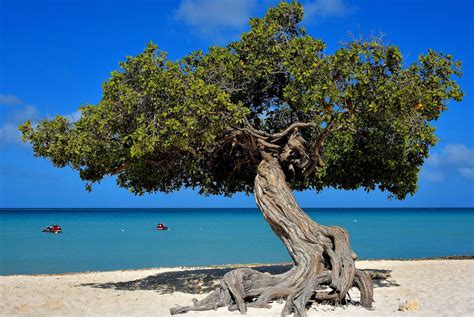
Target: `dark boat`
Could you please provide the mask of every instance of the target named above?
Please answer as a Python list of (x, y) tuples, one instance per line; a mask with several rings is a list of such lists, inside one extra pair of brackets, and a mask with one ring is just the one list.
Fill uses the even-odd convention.
[(160, 223), (156, 226), (156, 230), (168, 230), (168, 228), (165, 224), (161, 223)]
[(58, 225), (54, 224), (55, 225), (49, 226), (47, 227), (42, 230), (42, 232), (53, 233), (60, 233), (62, 232), (62, 228)]

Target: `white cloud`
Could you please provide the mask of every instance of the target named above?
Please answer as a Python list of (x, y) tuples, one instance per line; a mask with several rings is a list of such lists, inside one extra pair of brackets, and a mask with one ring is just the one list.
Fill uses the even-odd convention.
[(256, 5), (256, 0), (182, 0), (176, 12), (176, 18), (190, 26), (203, 35), (209, 36), (221, 33), (222, 28), (232, 29), (236, 29), (245, 25), (252, 14), (252, 12)]
[(18, 131), (18, 126), (10, 123), (8, 123), (0, 127), (0, 147), (10, 144), (17, 144), (21, 143), (21, 134), (19, 130)]
[[(178, 8), (175, 14), (175, 18), (180, 21), (191, 27), (193, 31), (203, 36), (216, 38), (220, 38), (223, 32), (235, 31), (240, 29), (247, 24), (249, 18), (253, 16), (257, 8), (257, 0), (181, 0)], [(308, 0), (303, 2), (306, 19), (319, 18), (343, 17), (351, 14), (357, 10), (356, 6), (347, 4), (345, 0)], [(275, 6), (279, 2), (268, 0), (262, 2), (267, 10), (269, 5)]]
[(441, 161), (440, 155), (436, 153), (432, 154), (426, 161), (429, 165), (435, 166), (439, 166)]
[(439, 154), (437, 153), (433, 154), (427, 161), (430, 165), (438, 167), (439, 166), (459, 167), (468, 166), (474, 166), (474, 151), (463, 144), (447, 144)]
[(351, 14), (357, 10), (356, 6), (352, 6), (345, 3), (344, 0), (316, 0), (314, 1), (308, 1), (304, 3), (305, 16), (308, 18), (319, 17), (323, 18), (332, 17), (343, 17)]
[(75, 110), (77, 111), (68, 114), (62, 115), (71, 122), (75, 122), (79, 120), (82, 114), (82, 111), (80, 110)]
[(444, 148), (442, 154), (445, 161), (440, 163), (455, 166), (466, 166), (464, 165), (474, 166), (474, 150), (470, 149), (462, 144), (452, 144), (448, 145)]
[(0, 105), (17, 105), (22, 104), (22, 100), (17, 97), (17, 96), (9, 94), (0, 94)]
[(14, 111), (10, 114), (10, 121), (14, 123), (20, 123), (27, 120), (35, 120), (39, 118), (39, 113), (37, 109), (34, 105), (27, 105), (22, 108), (21, 108)]
[[(22, 105), (19, 107), (12, 108), (12, 110), (7, 112), (7, 114), (4, 118), (3, 122), (0, 123), (0, 148), (5, 146), (12, 145), (22, 144), (21, 136), (21, 132), (18, 130), (18, 126), (25, 122), (25, 121), (30, 120), (34, 122), (39, 120), (42, 116), (34, 105), (26, 104), (28, 105)], [(64, 117), (68, 119), (72, 122), (76, 122), (81, 116), (81, 111), (77, 109), (77, 111), (63, 115)], [(14, 96), (8, 100), (12, 101), (17, 100), (21, 105), (21, 100)], [(11, 95), (2, 95), (5, 96), (13, 96)], [(0, 97), (0, 101), (2, 100)]]
[(435, 182), (440, 182), (444, 180), (445, 179), (445, 175), (439, 172), (423, 169), (421, 173), (421, 177), (430, 181)]
[(466, 168), (459, 168), (458, 171), (460, 175), (467, 179), (474, 179), (474, 168), (470, 168), (464, 167)]
[(436, 177), (431, 177), (434, 175), (439, 175), (438, 179), (442, 180), (441, 175), (443, 179), (448, 173), (456, 173), (462, 177), (469, 180), (474, 179), (474, 150), (463, 144), (449, 144), (444, 147), (440, 153), (435, 153), (428, 159), (422, 175), (429, 180), (436, 181)]
[(18, 129), (18, 126), (27, 120), (37, 120), (39, 117), (39, 113), (35, 106), (31, 105), (27, 105), (20, 108), (15, 108), (15, 110), (9, 113), (7, 121), (3, 123), (0, 127), (0, 147), (15, 144), (21, 144), (21, 133)]

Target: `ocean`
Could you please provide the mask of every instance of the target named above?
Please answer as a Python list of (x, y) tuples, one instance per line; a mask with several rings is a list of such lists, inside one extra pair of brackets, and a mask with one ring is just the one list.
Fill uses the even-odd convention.
[[(240, 263), (269, 263), (286, 262), (291, 260), (281, 242), (274, 234), (257, 209), (0, 209), (0, 275), (54, 273), (146, 268), (157, 267), (210, 265)], [(306, 212), (321, 224), (346, 227), (350, 234), (352, 247), (361, 259), (405, 259), (461, 255), (474, 255), (474, 208), (457, 209), (316, 209), (306, 208)], [(64, 231), (60, 234), (41, 233), (42, 228), (55, 223), (59, 224)], [(164, 222), (171, 230), (159, 231), (154, 229), (159, 222)]]

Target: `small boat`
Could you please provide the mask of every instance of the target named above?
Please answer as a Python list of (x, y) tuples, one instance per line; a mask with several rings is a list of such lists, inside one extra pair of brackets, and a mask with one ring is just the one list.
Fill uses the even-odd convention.
[(62, 232), (62, 228), (58, 225), (54, 224), (54, 225), (49, 226), (43, 229), (42, 232), (53, 233), (60, 233)]
[(156, 226), (156, 230), (168, 230), (168, 228), (165, 224), (161, 223), (160, 223)]

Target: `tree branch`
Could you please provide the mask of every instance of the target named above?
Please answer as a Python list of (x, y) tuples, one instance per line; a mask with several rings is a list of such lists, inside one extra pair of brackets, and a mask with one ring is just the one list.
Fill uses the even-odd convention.
[(281, 149), (281, 147), (277, 145), (270, 143), (269, 143), (262, 139), (258, 138), (257, 141), (257, 143), (271, 150), (275, 150), (280, 151)]
[(317, 127), (317, 124), (313, 122), (297, 122), (293, 123), (283, 131), (278, 133), (271, 134), (254, 128), (250, 123), (246, 117), (244, 117), (244, 123), (246, 127), (244, 130), (256, 137), (271, 142), (275, 142), (285, 137), (291, 133), (296, 129), (301, 128), (308, 128), (313, 127), (313, 128)]
[(302, 128), (316, 128), (317, 124), (313, 122), (297, 122), (292, 124), (282, 132), (273, 134), (271, 135), (272, 141), (277, 141), (283, 138), (294, 131), (295, 129)]
[(116, 175), (120, 173), (125, 170), (128, 166), (128, 163), (122, 163), (120, 166), (112, 170), (110, 174), (112, 175)]
[(318, 136), (313, 146), (313, 153), (316, 151), (320, 152), (319, 151), (322, 145), (329, 135), (333, 130), (334, 129), (335, 121), (334, 116), (330, 121), (326, 127)]

